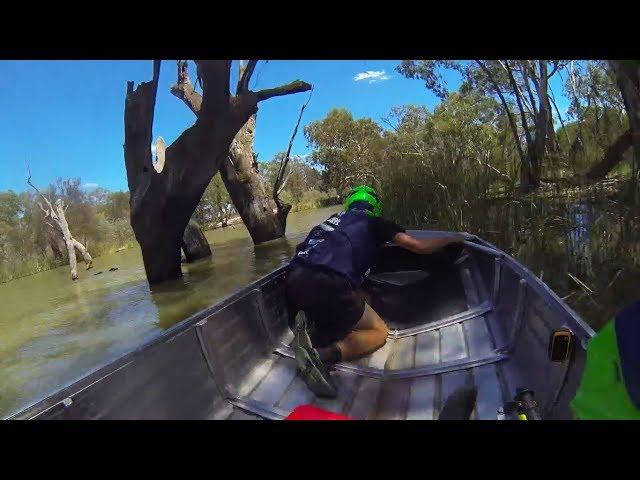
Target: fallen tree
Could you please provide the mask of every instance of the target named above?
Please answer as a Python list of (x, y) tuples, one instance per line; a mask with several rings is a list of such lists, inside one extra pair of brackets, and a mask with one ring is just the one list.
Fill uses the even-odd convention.
[(632, 137), (631, 130), (628, 130), (618, 137), (608, 148), (601, 161), (594, 165), (586, 172), (581, 176), (583, 177), (582, 182), (594, 182), (605, 178), (608, 173), (622, 160), (624, 154), (632, 145)]
[[(72, 235), (65, 215), (66, 207), (62, 198), (58, 198), (55, 202), (41, 193), (31, 182), (31, 174), (29, 173), (27, 182), (40, 196), (45, 203), (37, 202), (39, 208), (43, 211), (44, 215), (43, 221), (54, 231), (61, 235), (67, 248), (71, 273), (71, 279), (75, 281), (78, 277), (77, 268), (77, 261), (75, 252), (77, 249), (84, 261), (87, 269), (92, 268), (92, 257), (82, 243), (75, 239)], [(54, 255), (62, 253), (53, 247), (54, 241), (51, 244)]]

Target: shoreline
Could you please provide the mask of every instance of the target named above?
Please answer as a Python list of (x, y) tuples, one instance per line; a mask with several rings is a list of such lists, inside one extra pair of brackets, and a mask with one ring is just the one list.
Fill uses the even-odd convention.
[[(229, 219), (226, 226), (222, 226), (222, 222), (219, 222), (213, 226), (206, 228), (202, 228), (203, 232), (206, 232), (231, 227), (233, 228), (239, 224), (243, 223), (242, 218), (238, 215)], [(61, 265), (57, 265), (30, 273), (24, 275), (16, 276), (4, 281), (0, 281), (0, 285), (6, 284), (14, 281), (35, 275), (58, 268), (68, 266), (68, 262)], [(105, 255), (110, 255), (128, 250), (139, 245), (135, 239), (125, 245), (92, 257), (95, 258), (99, 258)], [(301, 212), (324, 208), (326, 207), (315, 207), (298, 210), (294, 212)], [(293, 207), (290, 213), (294, 213)], [(278, 210), (274, 209), (274, 214)]]

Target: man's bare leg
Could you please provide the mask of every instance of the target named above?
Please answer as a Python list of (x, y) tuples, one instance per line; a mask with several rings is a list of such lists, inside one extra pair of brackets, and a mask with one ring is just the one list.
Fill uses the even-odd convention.
[(386, 342), (388, 331), (388, 327), (380, 316), (372, 309), (368, 303), (365, 303), (365, 309), (361, 318), (355, 326), (352, 332), (343, 339), (337, 342), (337, 346), (341, 353), (342, 360), (351, 360), (356, 359), (371, 353), (382, 347)]

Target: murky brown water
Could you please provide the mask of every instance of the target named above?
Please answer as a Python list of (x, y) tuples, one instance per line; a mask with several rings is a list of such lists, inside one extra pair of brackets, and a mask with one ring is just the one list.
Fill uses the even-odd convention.
[[(333, 207), (312, 211), (291, 213), (288, 220), (286, 237), (260, 246), (254, 246), (244, 226), (208, 231), (206, 235), (213, 247), (213, 258), (190, 265), (183, 265), (184, 279), (165, 284), (151, 292), (145, 278), (140, 250), (135, 248), (96, 258), (93, 270), (81, 271), (77, 282), (70, 282), (68, 267), (63, 267), (9, 282), (0, 285), (0, 419), (5, 417), (125, 353), (158, 333), (275, 269), (293, 254), (295, 247), (312, 226), (322, 221), (340, 207)], [(110, 267), (117, 267), (118, 271), (108, 272)]]

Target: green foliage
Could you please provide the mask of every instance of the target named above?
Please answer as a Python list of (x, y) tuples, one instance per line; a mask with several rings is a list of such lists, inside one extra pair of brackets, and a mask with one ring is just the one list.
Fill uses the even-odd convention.
[(476, 94), (466, 95), (452, 93), (431, 113), (420, 107), (410, 106), (393, 110), (393, 116), (398, 120), (393, 133), (388, 132), (385, 139), (384, 164), (378, 179), (378, 187), (383, 200), (385, 214), (407, 225), (446, 225), (457, 230), (465, 230), (468, 225), (466, 213), (470, 205), (483, 201), (495, 190), (511, 183), (509, 177), (495, 165), (501, 147), (497, 128), (500, 118), (497, 105), (493, 99)]
[(591, 109), (595, 110), (595, 115), (599, 115), (598, 110), (611, 109), (618, 111), (624, 111), (624, 105), (619, 88), (616, 82), (615, 75), (609, 68), (604, 60), (585, 62), (571, 61), (565, 84), (565, 92), (570, 101), (568, 112), (569, 117), (578, 121), (583, 120), (585, 114)]
[(383, 129), (371, 119), (354, 119), (350, 112), (344, 109), (332, 109), (325, 119), (308, 124), (304, 130), (306, 138), (311, 146), (315, 148), (310, 157), (311, 163), (319, 167), (323, 173), (324, 184), (326, 188), (334, 188), (342, 195), (351, 185), (360, 184), (372, 184), (379, 173), (381, 164), (379, 156), (382, 151), (383, 139)]
[(118, 191), (114, 192), (106, 192), (103, 198), (96, 202), (98, 212), (104, 214), (105, 218), (110, 221), (114, 221), (120, 219), (128, 219), (130, 215), (130, 196), (128, 191)]
[(433, 91), (440, 99), (444, 99), (449, 94), (446, 84), (440, 72), (441, 68), (448, 68), (454, 70), (461, 71), (461, 66), (459, 62), (448, 60), (406, 60), (396, 67), (396, 71), (408, 78), (424, 80), (426, 88)]
[(340, 198), (333, 189), (328, 191), (312, 190), (304, 191), (300, 197), (294, 198), (290, 192), (285, 189), (281, 195), (283, 201), (292, 205), (291, 211), (295, 212), (315, 209), (340, 204)]
[[(318, 191), (323, 189), (323, 181), (321, 173), (306, 162), (300, 156), (291, 156), (284, 176), (287, 180), (284, 188), (280, 195), (281, 199), (293, 206), (294, 212), (299, 203), (310, 204), (308, 193)], [(273, 192), (273, 187), (276, 181), (282, 160), (285, 158), (286, 152), (278, 152), (271, 161), (261, 163), (260, 170), (265, 181), (269, 192)]]
[[(68, 263), (66, 248), (60, 234), (44, 222), (43, 211), (38, 207), (38, 202), (44, 205), (44, 200), (31, 191), (18, 194), (10, 192), (0, 192), (0, 281), (4, 281), (56, 267)], [(59, 179), (42, 192), (53, 200), (61, 197), (67, 206), (66, 217), (73, 235), (86, 246), (92, 256), (96, 256), (130, 244), (134, 241), (134, 235), (129, 223), (129, 192), (108, 192), (103, 189), (87, 191), (82, 188), (80, 179)]]
[[(561, 150), (565, 152), (564, 165), (559, 167), (558, 174), (571, 176), (578, 172), (583, 172), (602, 159), (609, 146), (628, 129), (628, 120), (623, 112), (610, 108), (599, 110), (593, 107), (588, 107), (581, 111), (581, 119), (567, 124), (562, 128), (558, 129), (557, 136)], [(618, 172), (628, 169), (632, 153), (630, 149), (625, 153), (623, 162), (617, 168)]]
[(214, 228), (219, 224), (226, 225), (229, 219), (235, 215), (235, 210), (230, 197), (226, 189), (219, 173), (217, 173), (213, 178), (207, 187), (192, 217), (205, 229)]

